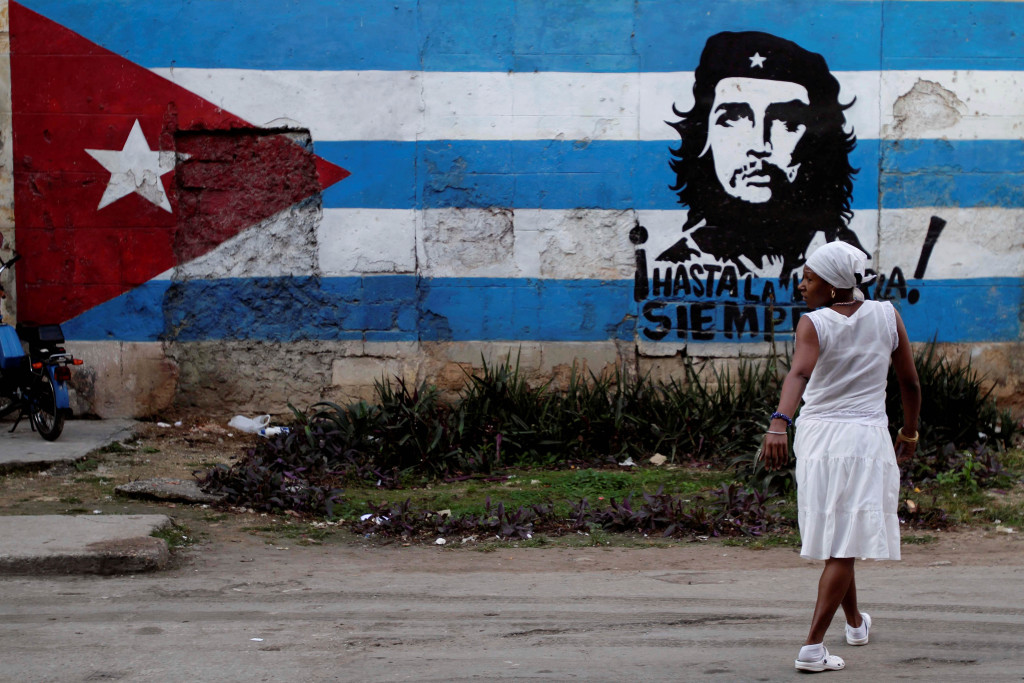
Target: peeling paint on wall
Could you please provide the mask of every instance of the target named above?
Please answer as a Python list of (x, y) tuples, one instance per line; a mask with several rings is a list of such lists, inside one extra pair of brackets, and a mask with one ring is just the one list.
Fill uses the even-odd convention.
[(893, 137), (900, 138), (910, 137), (914, 138), (942, 132), (957, 125), (968, 112), (967, 107), (954, 92), (945, 88), (939, 83), (919, 78), (911, 90), (900, 96), (893, 105), (893, 117), (895, 122), (890, 133)]

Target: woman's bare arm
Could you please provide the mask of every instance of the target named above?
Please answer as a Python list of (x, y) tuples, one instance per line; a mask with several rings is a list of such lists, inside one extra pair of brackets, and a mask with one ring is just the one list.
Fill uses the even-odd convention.
[[(898, 344), (891, 357), (900, 389), (904, 416), (902, 431), (904, 436), (916, 439), (918, 432), (918, 424), (921, 402), (921, 389), (911, 347), (904, 324), (900, 316), (896, 313)], [(916, 449), (916, 440), (911, 442), (898, 438), (896, 445), (897, 460), (901, 462), (913, 455)]]
[[(791, 417), (795, 413), (819, 355), (819, 341), (815, 327), (809, 318), (802, 317), (798, 323), (795, 338), (795, 347), (791, 367), (784, 380), (777, 411)], [(788, 437), (785, 433), (788, 425), (782, 418), (776, 418), (769, 424), (769, 432), (784, 432), (780, 434), (766, 434), (762, 447), (762, 453), (767, 469), (774, 470), (784, 467), (788, 461)]]

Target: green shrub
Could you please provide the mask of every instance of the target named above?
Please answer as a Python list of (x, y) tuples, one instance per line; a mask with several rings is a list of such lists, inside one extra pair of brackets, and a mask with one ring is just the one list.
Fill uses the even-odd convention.
[[(340, 487), (355, 483), (391, 487), (470, 475), (487, 475), (499, 468), (540, 466), (603, 465), (664, 453), (674, 463), (734, 467), (746, 484), (771, 495), (792, 490), (792, 469), (770, 473), (755, 458), (771, 410), (777, 403), (781, 382), (776, 363), (741, 362), (734, 373), (714, 371), (710, 382), (701, 381), (700, 367), (690, 358), (682, 361), (683, 378), (658, 383), (645, 376), (633, 379), (621, 371), (601, 376), (572, 372), (566, 390), (556, 391), (548, 384), (531, 387), (509, 355), (502, 363), (484, 365), (452, 402), (444, 402), (436, 388), (423, 383), (413, 388), (400, 378), (376, 382), (376, 402), (359, 402), (346, 406), (320, 402), (305, 413), (296, 410), (292, 432), (261, 442), (234, 466), (207, 471), (203, 487), (226, 494), (230, 503), (263, 509), (330, 510), (340, 497)], [(998, 451), (1012, 440), (1017, 428), (1007, 412), (999, 412), (971, 366), (939, 359), (932, 344), (915, 356), (922, 387), (921, 444), (918, 454), (904, 469), (905, 480), (918, 483), (936, 480), (988, 487), (1001, 479)], [(902, 421), (898, 385), (891, 376), (887, 404), (894, 431)]]
[[(917, 352), (915, 358), (922, 394), (919, 434), (920, 440), (915, 457), (901, 466), (904, 481), (918, 485), (936, 480), (938, 476), (962, 476), (965, 471), (971, 480), (982, 486), (990, 485), (1001, 473), (997, 452), (1011, 446), (1019, 430), (1009, 411), (998, 409), (989, 389), (984, 389), (984, 379), (973, 368), (970, 362), (952, 361), (939, 355), (936, 344), (932, 343)], [(904, 422), (898, 382), (894, 372), (890, 370), (887, 391), (887, 410), (893, 435)], [(964, 469), (965, 458), (969, 458), (972, 464)]]

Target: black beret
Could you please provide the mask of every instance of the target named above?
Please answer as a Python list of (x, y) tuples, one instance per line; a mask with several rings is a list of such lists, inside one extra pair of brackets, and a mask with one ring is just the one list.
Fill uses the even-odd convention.
[(713, 100), (715, 87), (723, 78), (740, 77), (793, 82), (804, 86), (808, 91), (811, 104), (835, 102), (838, 98), (839, 84), (829, 71), (826, 61), (821, 55), (809, 51), (790, 41), (766, 33), (752, 32), (724, 32), (713, 35), (707, 41), (695, 73), (694, 96), (696, 102), (709, 106)]

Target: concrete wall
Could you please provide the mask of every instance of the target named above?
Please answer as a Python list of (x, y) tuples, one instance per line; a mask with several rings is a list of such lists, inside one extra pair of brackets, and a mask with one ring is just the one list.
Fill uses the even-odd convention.
[(565, 377), (572, 365), (677, 377), (682, 355), (711, 359), (725, 367), (784, 348), (804, 307), (793, 286), (808, 252), (834, 238), (862, 246), (878, 279), (863, 292), (896, 303), (915, 343), (934, 340), (991, 376), (999, 398), (1014, 406), (1024, 384), (1024, 184), (1024, 4), (1016, 2), (625, 1), (448, 3), (437, 0), (292, 4), (285, 15), (273, 0), (126, 4), (112, 0), (29, 0), (10, 4), (11, 61), (0, 61), (6, 95), (0, 123), (0, 255), (10, 255), (17, 227), (17, 318), (63, 323), (71, 350), (88, 361), (75, 380), (78, 410), (106, 416), (151, 414), (171, 406), (223, 411), (284, 412), (286, 404), (365, 396), (384, 374), (456, 389), (473, 368), (511, 354), (536, 381)]

